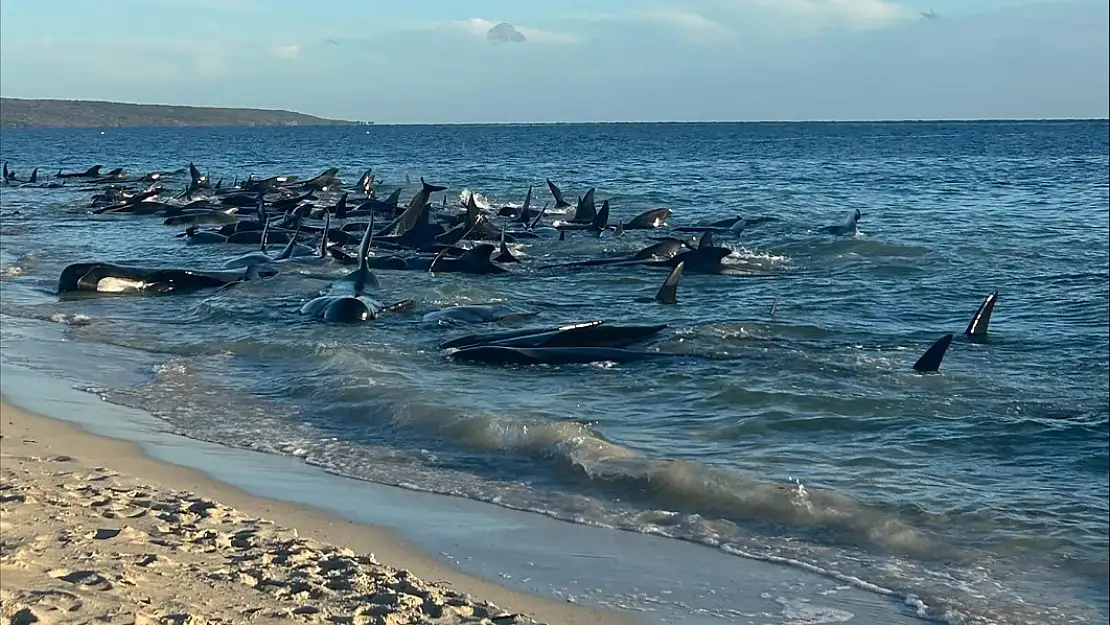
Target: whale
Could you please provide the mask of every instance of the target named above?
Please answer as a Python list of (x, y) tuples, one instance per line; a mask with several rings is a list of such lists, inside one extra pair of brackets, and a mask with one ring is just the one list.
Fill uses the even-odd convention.
[(423, 316), (423, 322), (440, 325), (465, 325), (496, 322), (501, 321), (517, 321), (539, 314), (534, 312), (522, 312), (506, 304), (496, 304), (468, 305), (449, 307), (430, 312)]
[(72, 264), (63, 269), (58, 282), (58, 294), (81, 292), (110, 293), (180, 293), (227, 286), (244, 281), (275, 276), (279, 272), (259, 265), (252, 265), (243, 269), (227, 271), (209, 271), (175, 268), (141, 268), (97, 262)]
[(715, 232), (721, 234), (725, 233), (738, 234), (748, 225), (748, 221), (741, 215), (716, 221), (706, 225), (684, 226), (679, 226), (671, 229), (676, 232)]
[(623, 230), (642, 230), (659, 228), (665, 226), (671, 214), (671, 208), (660, 208), (647, 211), (634, 217), (623, 225)]
[(620, 348), (598, 347), (553, 347), (531, 348), (480, 345), (451, 352), (448, 356), (455, 361), (500, 365), (550, 365), (587, 364), (597, 362), (628, 363), (656, 359), (698, 357), (694, 354), (640, 351)]
[(100, 169), (104, 166), (100, 165), (95, 165), (82, 172), (72, 172), (64, 173), (60, 170), (55, 174), (55, 178), (98, 178), (101, 176)]
[(648, 340), (666, 328), (667, 324), (645, 325), (614, 325), (598, 320), (565, 325), (553, 328), (532, 328), (513, 331), (458, 337), (440, 344), (440, 349), (457, 349), (482, 345), (492, 346), (534, 348), (545, 347), (613, 347), (622, 348)]
[(407, 309), (413, 305), (412, 299), (405, 299), (388, 305), (365, 294), (368, 288), (379, 288), (379, 282), (367, 263), (373, 232), (373, 217), (365, 230), (359, 249), (359, 265), (357, 269), (332, 283), (326, 293), (307, 302), (300, 309), (300, 314), (318, 318), (325, 321), (339, 323), (358, 323), (374, 320), (384, 313)]
[(857, 208), (845, 221), (843, 224), (821, 227), (821, 232), (837, 236), (853, 236), (858, 233), (858, 223), (861, 218), (861, 212)]
[(481, 244), (472, 248), (457, 258), (446, 258), (449, 247), (442, 249), (433, 261), (428, 270), (431, 273), (444, 273), (448, 272), (463, 273), (475, 275), (502, 274), (509, 270), (494, 264), (490, 258), (495, 249), (492, 244)]

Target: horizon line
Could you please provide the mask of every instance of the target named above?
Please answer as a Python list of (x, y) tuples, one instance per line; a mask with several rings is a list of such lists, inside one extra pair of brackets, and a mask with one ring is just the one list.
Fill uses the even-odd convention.
[[(435, 126), (458, 125), (591, 125), (676, 124), (779, 124), (802, 123), (909, 123), (932, 122), (1041, 122), (1110, 121), (1110, 117), (993, 117), (971, 118), (953, 117), (951, 118), (901, 118), (787, 119), (748, 119), (684, 120), (586, 120), (564, 121), (515, 121), (493, 122), (470, 121), (454, 122), (450, 121), (428, 122), (364, 122), (369, 125), (378, 126)], [(351, 122), (356, 125), (363, 122)]]
[[(651, 120), (580, 120), (486, 121), (382, 122), (370, 120), (350, 120), (330, 117), (288, 109), (222, 105), (218, 106), (198, 104), (174, 104), (87, 99), (53, 98), (34, 98), (0, 95), (4, 99), (77, 103), (117, 104), (137, 106), (176, 107), (257, 111), (261, 112), (297, 114), (343, 125), (388, 126), (473, 126), (502, 125), (506, 126), (588, 124), (592, 125), (645, 124), (743, 124), (828, 123), (909, 123), (942, 122), (1075, 122), (1110, 121), (1110, 116), (1092, 117), (1061, 116), (1057, 117), (1005, 117), (863, 118), (763, 119), (724, 119), (702, 120), (663, 119)], [(299, 124), (305, 126), (314, 124)]]

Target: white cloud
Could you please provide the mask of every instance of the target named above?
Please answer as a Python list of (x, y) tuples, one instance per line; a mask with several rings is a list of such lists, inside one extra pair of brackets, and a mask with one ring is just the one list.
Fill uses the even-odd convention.
[(285, 45), (280, 45), (275, 48), (274, 52), (277, 57), (292, 60), (296, 60), (299, 58), (300, 50), (300, 46), (295, 44), (287, 44)]
[(673, 7), (660, 7), (633, 14), (631, 18), (650, 22), (673, 28), (696, 38), (718, 37), (728, 34), (728, 30), (719, 23), (696, 13)]
[(857, 29), (872, 29), (888, 27), (918, 17), (917, 12), (908, 7), (889, 0), (718, 0), (718, 5), (722, 7), (742, 10), (755, 10), (770, 14), (777, 13), (792, 20), (795, 25), (805, 28), (839, 26)]

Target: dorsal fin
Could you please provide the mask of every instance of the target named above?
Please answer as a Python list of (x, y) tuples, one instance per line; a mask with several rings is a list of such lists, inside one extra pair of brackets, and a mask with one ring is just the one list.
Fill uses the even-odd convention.
[(266, 252), (270, 223), (268, 219), (264, 220), (262, 233), (260, 237), (260, 250), (263, 254)]
[(625, 229), (624, 225), (623, 220), (617, 222), (618, 223), (614, 230), (613, 238), (617, 238), (623, 236)]
[(596, 189), (591, 187), (579, 201), (576, 207), (574, 216), (570, 221), (581, 223), (591, 223), (597, 217), (597, 213), (595, 205), (595, 197)]
[(920, 372), (934, 372), (938, 371), (942, 361), (953, 339), (953, 334), (950, 333), (943, 336), (931, 345), (921, 357), (917, 360), (913, 366), (914, 370)]
[(548, 207), (546, 202), (535, 218), (528, 227), (530, 230), (535, 228), (540, 221), (544, 215)]
[(533, 187), (531, 184), (528, 190), (517, 221), (524, 223), (528, 223), (529, 212), (533, 191)]
[(998, 295), (998, 291), (994, 291), (987, 295), (973, 316), (964, 332), (968, 337), (985, 337), (987, 333), (995, 305)]
[(591, 228), (598, 231), (603, 231), (607, 227), (610, 211), (608, 199), (603, 201), (602, 208), (596, 213), (591, 222)]
[(383, 203), (387, 205), (391, 205), (394, 207), (396, 207), (399, 201), (402, 189), (398, 186), (386, 199)]
[(325, 223), (323, 232), (322, 232), (319, 250), (319, 257), (324, 258), (327, 254), (328, 241), (330, 225), (330, 213), (325, 211), (324, 219)]
[(477, 224), (481, 215), (475, 199), (475, 193), (471, 192), (468, 198), (466, 208), (467, 214), (466, 218), (472, 226)]
[(695, 249), (710, 248), (715, 246), (715, 240), (712, 231), (706, 230), (702, 235), (699, 240)]
[(286, 246), (276, 259), (277, 260), (284, 260), (292, 257), (293, 251), (297, 244), (297, 240), (301, 227), (301, 222), (298, 220), (293, 234), (290, 238)]
[(439, 251), (433, 260), (428, 269), (429, 273), (434, 273), (438, 264), (447, 252), (449, 248), (445, 247)]
[(684, 266), (684, 262), (679, 262), (671, 271), (661, 287), (654, 298), (664, 304), (677, 304), (677, 288)]
[(519, 262), (512, 254), (507, 246), (506, 237), (506, 232), (504, 228), (501, 229), (500, 244), (500, 251), (498, 255), (494, 260), (500, 263), (514, 263)]
[(560, 189), (548, 178), (546, 181), (550, 191), (556, 203), (555, 208), (562, 208), (569, 207), (569, 203), (566, 202)]
[(85, 176), (99, 176), (100, 174), (101, 165), (94, 165), (86, 170), (84, 173)]
[(345, 219), (347, 214), (347, 203), (348, 193), (345, 191), (335, 206), (336, 219)]
[(360, 242), (359, 251), (359, 268), (364, 269), (368, 268), (368, 256), (373, 237), (373, 231), (375, 219), (372, 211), (371, 213), (370, 220)]
[(29, 182), (32, 183), (36, 183), (37, 181), (38, 168), (36, 167), (32, 172), (29, 178)]

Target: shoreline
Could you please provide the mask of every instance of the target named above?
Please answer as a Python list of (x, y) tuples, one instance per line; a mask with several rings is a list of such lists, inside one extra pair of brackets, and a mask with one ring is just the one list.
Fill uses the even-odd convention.
[[(434, 621), (429, 613), (407, 612), (402, 600), (393, 608), (375, 607), (401, 622), (475, 622), (500, 615), (519, 615), (495, 620), (500, 623), (528, 623), (527, 617), (545, 622), (588, 625), (633, 622), (619, 614), (524, 593), (447, 567), (384, 528), (349, 521), (309, 507), (255, 496), (189, 468), (149, 458), (132, 442), (98, 436), (70, 423), (22, 409), (5, 396), (0, 401), (4, 479), (5, 547), (3, 555), (3, 614), (8, 617), (30, 609), (38, 615), (51, 611), (40, 602), (45, 589), (55, 594), (67, 592), (60, 579), (83, 590), (102, 589), (115, 597), (91, 602), (93, 611), (101, 605), (120, 614), (152, 608), (143, 601), (157, 589), (137, 581), (136, 573), (149, 565), (108, 564), (105, 570), (82, 575), (60, 573), (62, 552), (43, 552), (39, 544), (50, 535), (68, 536), (78, 530), (59, 497), (66, 494), (84, 500), (102, 497), (108, 518), (81, 549), (92, 548), (100, 535), (113, 532), (126, 534), (106, 544), (103, 556), (124, 544), (144, 546), (140, 559), (174, 562), (177, 552), (190, 550), (184, 543), (157, 548), (141, 530), (130, 529), (153, 515), (159, 506), (144, 508), (143, 503), (160, 497), (162, 507), (180, 504), (175, 512), (182, 523), (165, 532), (178, 537), (198, 502), (220, 512), (212, 517), (240, 519), (227, 533), (224, 547), (217, 546), (199, 569), (216, 571), (235, 558), (234, 536), (247, 531), (260, 533), (260, 526), (272, 526), (276, 536), (293, 534), (316, 548), (305, 547), (310, 558), (330, 553), (371, 554), (381, 565), (367, 559), (350, 575), (406, 580), (412, 590), (406, 597), (429, 595), (433, 609), (447, 612)], [(274, 618), (310, 617), (331, 611), (331, 603), (357, 604), (364, 599), (339, 595), (306, 604), (304, 598), (291, 595), (285, 601), (257, 593), (246, 574), (239, 572), (249, 581), (215, 589), (231, 603), (258, 604)], [(170, 573), (178, 593), (192, 586), (211, 587), (211, 582), (195, 571)], [(260, 539), (261, 559), (275, 558), (276, 538), (270, 543)], [(20, 544), (28, 544), (34, 560), (28, 561)], [(193, 617), (208, 618), (186, 603)], [(278, 570), (290, 580), (299, 574)], [(40, 508), (20, 514), (30, 504)], [(64, 478), (61, 484), (52, 484), (50, 478)], [(130, 496), (121, 492), (141, 492), (143, 496)], [(77, 487), (74, 476), (86, 485)], [(202, 499), (188, 498), (197, 492)]]
[[(863, 622), (909, 625), (923, 622), (915, 607), (904, 603), (900, 597), (873, 591), (849, 581), (808, 569), (739, 556), (706, 545), (659, 536), (571, 522), (469, 499), (407, 489), (336, 475), (296, 457), (228, 446), (174, 433), (168, 423), (142, 410), (103, 400), (95, 388), (142, 383), (146, 365), (135, 362), (124, 352), (64, 338), (64, 324), (3, 315), (5, 340), (0, 355), (0, 392), (7, 403), (100, 437), (130, 443), (152, 462), (185, 468), (230, 492), (248, 494), (266, 503), (316, 511), (341, 524), (382, 528), (401, 538), (433, 563), (526, 596), (593, 607), (641, 624), (713, 625), (753, 620), (770, 625), (794, 623), (801, 613), (838, 619), (854, 615)], [(479, 596), (510, 607), (516, 605), (488, 593)]]

